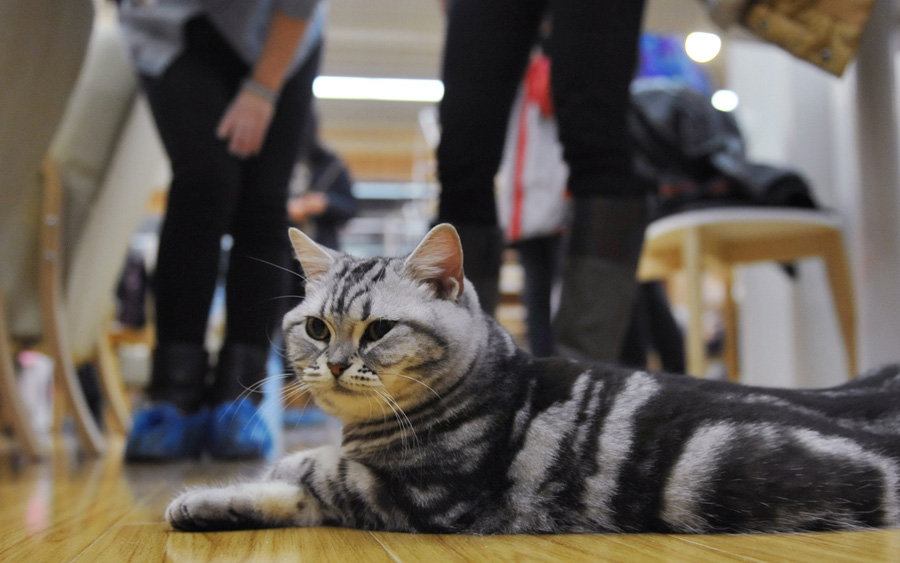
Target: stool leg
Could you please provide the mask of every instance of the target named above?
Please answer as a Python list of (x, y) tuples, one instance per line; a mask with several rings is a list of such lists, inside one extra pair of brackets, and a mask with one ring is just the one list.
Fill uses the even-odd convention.
[(725, 328), (725, 347), (724, 351), (727, 374), (727, 379), (733, 382), (737, 382), (740, 380), (738, 348), (737, 319), (737, 307), (734, 301), (732, 293), (733, 287), (733, 270), (729, 267), (724, 270), (725, 296), (724, 309), (723, 313)]
[(127, 435), (130, 431), (132, 423), (129, 405), (113, 348), (105, 331), (101, 330), (97, 340), (97, 363), (102, 391), (112, 414), (111, 421), (117, 433)]
[(852, 285), (842, 239), (839, 233), (835, 232), (826, 234), (822, 245), (825, 250), (823, 256), (840, 328), (844, 341), (848, 365), (850, 379), (857, 377), (857, 369), (856, 316)]
[(683, 246), (683, 257), (686, 276), (687, 298), (689, 314), (686, 344), (687, 368), (687, 374), (703, 377), (706, 373), (706, 358), (703, 334), (703, 303), (702, 286), (703, 282), (702, 269), (702, 231), (698, 228), (691, 228), (686, 230)]

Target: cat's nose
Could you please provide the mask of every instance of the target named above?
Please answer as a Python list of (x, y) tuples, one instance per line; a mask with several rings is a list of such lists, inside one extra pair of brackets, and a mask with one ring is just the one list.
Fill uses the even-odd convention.
[(328, 363), (328, 367), (332, 373), (335, 377), (339, 377), (349, 366), (344, 364), (334, 364)]

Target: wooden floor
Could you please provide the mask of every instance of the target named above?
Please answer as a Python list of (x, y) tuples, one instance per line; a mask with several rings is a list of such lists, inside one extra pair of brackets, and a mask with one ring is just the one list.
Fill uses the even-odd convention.
[(184, 533), (172, 531), (161, 518), (168, 501), (183, 485), (225, 480), (257, 471), (256, 465), (197, 462), (157, 466), (122, 466), (120, 444), (116, 444), (103, 459), (89, 459), (73, 454), (72, 447), (56, 447), (54, 457), (40, 464), (25, 464), (4, 450), (0, 439), (0, 562), (32, 563), (36, 562), (221, 561), (279, 562), (284, 561), (346, 562), (543, 561), (777, 561), (816, 562), (847, 561), (900, 561), (900, 530), (845, 533), (755, 536), (664, 536), (656, 535), (516, 536), (492, 537), (411, 535), (322, 528), (213, 533)]

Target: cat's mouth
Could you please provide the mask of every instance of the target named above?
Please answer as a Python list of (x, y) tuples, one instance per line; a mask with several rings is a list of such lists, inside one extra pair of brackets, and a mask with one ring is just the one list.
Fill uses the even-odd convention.
[(346, 396), (359, 394), (363, 391), (361, 390), (347, 387), (338, 380), (333, 385), (330, 390), (338, 394), (344, 395)]
[(304, 376), (300, 379), (305, 382), (313, 392), (321, 394), (330, 393), (347, 397), (371, 394), (376, 387), (367, 377), (356, 374), (343, 374), (339, 377), (334, 377), (329, 373), (324, 375), (321, 371), (313, 370), (305, 370)]
[(348, 380), (344, 378), (335, 378), (332, 382), (325, 390), (343, 396), (356, 396), (368, 394), (372, 391), (372, 387), (370, 385), (362, 384), (356, 381)]

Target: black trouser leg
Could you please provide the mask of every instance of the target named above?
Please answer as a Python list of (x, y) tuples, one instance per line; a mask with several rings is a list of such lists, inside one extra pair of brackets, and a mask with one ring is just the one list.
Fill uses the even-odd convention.
[[(261, 154), (244, 160), (228, 153), (227, 142), (216, 138), (216, 127), (250, 70), (206, 20), (197, 18), (187, 25), (185, 50), (161, 77), (141, 77), (161, 137), (172, 164), (173, 177), (162, 231), (156, 275), (157, 335), (159, 349), (190, 347), (202, 352), (210, 306), (217, 279), (222, 235), (232, 233), (234, 242), (226, 289), (228, 337), (267, 349), (272, 328), (279, 322), (289, 274), (281, 269), (288, 264), (286, 203), (288, 179), (299, 152), (302, 125), (309, 112), (311, 83), (318, 57), (312, 57), (305, 70), (286, 81)], [(152, 374), (151, 390), (165, 389), (170, 382), (161, 362)]]
[(502, 232), (497, 226), (494, 180), (502, 156), (506, 128), (513, 99), (520, 83), (537, 30), (542, 3), (517, 0), (454, 0), (450, 5), (442, 71), (445, 93), (440, 106), (442, 133), (437, 153), (441, 191), (437, 221), (453, 223), (459, 231), (463, 247), (465, 274), (476, 288), (483, 309), (492, 315), (499, 298), (498, 282), (503, 246)]
[(553, 285), (557, 278), (559, 254), (562, 246), (562, 236), (552, 236), (520, 241), (514, 245), (519, 254), (524, 273), (524, 289), (522, 298), (527, 314), (527, 322), (528, 340), (531, 351), (535, 356), (546, 357), (554, 354), (554, 342), (551, 315), (551, 300)]
[(572, 355), (605, 360), (617, 360), (631, 311), (631, 306), (636, 285), (635, 272), (643, 235), (646, 211), (644, 201), (647, 184), (634, 176), (626, 122), (630, 82), (636, 67), (644, 1), (582, 0), (551, 0), (554, 23), (551, 45), (553, 94), (564, 155), (570, 169), (569, 190), (575, 197), (575, 213), (564, 272), (563, 293), (558, 317), (557, 336), (560, 350)]

